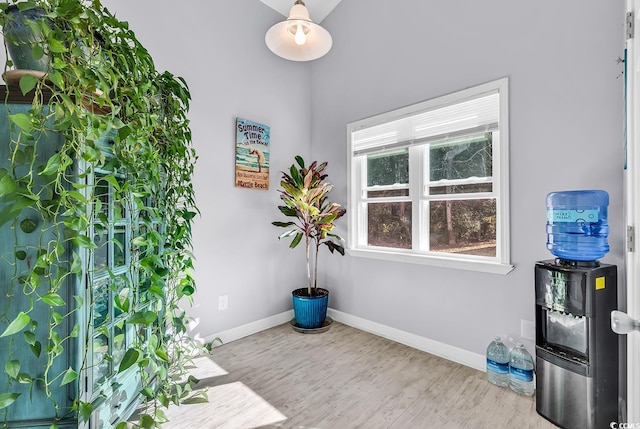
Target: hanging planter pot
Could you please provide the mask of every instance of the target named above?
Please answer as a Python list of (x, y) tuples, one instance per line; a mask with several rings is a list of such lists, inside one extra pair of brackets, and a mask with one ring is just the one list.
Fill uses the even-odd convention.
[(3, 28), (3, 33), (7, 43), (7, 48), (12, 61), (14, 65), (17, 69), (38, 71), (45, 72), (49, 71), (49, 58), (46, 53), (47, 51), (46, 38), (43, 33), (41, 26), (45, 20), (48, 20), (45, 10), (41, 8), (34, 8), (22, 10), (15, 4), (6, 8), (5, 24)]

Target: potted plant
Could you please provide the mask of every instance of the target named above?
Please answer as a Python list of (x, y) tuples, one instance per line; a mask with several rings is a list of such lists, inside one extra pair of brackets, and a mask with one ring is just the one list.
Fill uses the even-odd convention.
[[(115, 339), (128, 326), (133, 333), (116, 362), (116, 350), (104, 354), (112, 369), (101, 386), (115, 390), (119, 375), (137, 370), (142, 383), (136, 394), (150, 406), (140, 408), (138, 427), (156, 427), (166, 420), (162, 407), (203, 398), (182, 377), (197, 347), (186, 335), (189, 319), (182, 307), (195, 291), (191, 250), (191, 224), (198, 211), (191, 181), (197, 157), (193, 148), (187, 113), (191, 96), (185, 80), (156, 69), (152, 58), (126, 22), (119, 20), (97, 0), (14, 0), (0, 3), (0, 25), (4, 33), (14, 18), (5, 12), (42, 10), (47, 19), (28, 18), (29, 27), (46, 36), (45, 47), (28, 46), (36, 61), (47, 55), (46, 70), (41, 73), (10, 73), (17, 62), (8, 60), (3, 70), (8, 85), (3, 90), (7, 119), (4, 164), (0, 171), (0, 228), (17, 233), (3, 234), (0, 294), (4, 297), (0, 302), (0, 381), (0, 426), (6, 425), (15, 409), (28, 414), (31, 391), (47, 396), (39, 405), (48, 406), (54, 415), (41, 425), (67, 427), (73, 420), (82, 428), (95, 416), (100, 401), (111, 398), (113, 390), (98, 391), (98, 400), (87, 394), (87, 376), (96, 373), (86, 357), (96, 345), (90, 336), (98, 301), (89, 287), (72, 296), (67, 285), (82, 282), (100, 245), (92, 232), (106, 230), (110, 222), (102, 209), (105, 188), (111, 189), (108, 197), (115, 219), (122, 214), (120, 207), (131, 216), (131, 230), (127, 237), (131, 263), (125, 276), (119, 276), (118, 290), (112, 294), (113, 314), (124, 314), (121, 325), (109, 327)], [(102, 178), (100, 186), (88, 178), (99, 170)], [(62, 366), (67, 356), (77, 352), (72, 366)], [(59, 395), (67, 386), (75, 386), (69, 395)], [(5, 35), (5, 46), (19, 38)], [(59, 136), (53, 147), (46, 137)], [(20, 97), (22, 105), (12, 104), (11, 99)], [(116, 428), (131, 427), (121, 421)]]
[(304, 243), (306, 259), (307, 285), (292, 292), (295, 322), (297, 327), (305, 329), (315, 329), (321, 327), (325, 321), (329, 294), (327, 289), (317, 287), (318, 267), (318, 257), (320, 248), (325, 245), (332, 254), (335, 250), (344, 256), (343, 238), (333, 232), (336, 220), (343, 216), (346, 210), (337, 203), (328, 201), (328, 195), (334, 187), (327, 180), (326, 168), (328, 164), (315, 161), (306, 167), (302, 157), (296, 156), (288, 172), (282, 172), (280, 198), (284, 204), (277, 207), (281, 213), (294, 220), (284, 222), (280, 221), (271, 222), (275, 226), (289, 229), (277, 238), (291, 238), (290, 248), (296, 248), (300, 243)]

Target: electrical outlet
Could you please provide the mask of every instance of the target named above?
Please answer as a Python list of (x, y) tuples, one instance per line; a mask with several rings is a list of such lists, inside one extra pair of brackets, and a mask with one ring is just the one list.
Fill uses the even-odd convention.
[(535, 323), (532, 321), (521, 319), (521, 336), (523, 339), (535, 341)]
[(228, 309), (228, 295), (224, 294), (226, 295), (223, 295), (219, 296), (218, 304), (219, 311), (223, 311)]

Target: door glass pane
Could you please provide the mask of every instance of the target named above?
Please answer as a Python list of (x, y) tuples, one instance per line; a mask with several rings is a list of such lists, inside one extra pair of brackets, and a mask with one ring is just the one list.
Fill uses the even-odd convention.
[(149, 299), (150, 280), (149, 279), (144, 272), (140, 271), (138, 274), (138, 286), (137, 290), (138, 296), (138, 302), (147, 302)]
[(398, 248), (405, 248), (410, 249), (412, 246), (412, 228), (411, 226), (412, 202), (391, 202), (389, 203), (372, 203), (368, 204), (368, 245)]
[(430, 251), (441, 252), (459, 254), (487, 256), (496, 256), (496, 199), (475, 199), (473, 200), (462, 200), (432, 201), (429, 208), (430, 234)]
[[(130, 301), (129, 290), (127, 280), (125, 276), (119, 276), (114, 280), (113, 287), (113, 291), (114, 295), (117, 295), (122, 305), (126, 305), (124, 303), (125, 299)], [(124, 312), (121, 307), (115, 304), (114, 309), (114, 320)]]
[[(113, 217), (116, 220), (124, 219), (127, 215), (126, 210), (126, 203), (125, 199), (122, 194), (122, 192), (113, 190), (114, 195), (114, 199), (113, 210), (114, 210)], [(121, 190), (125, 189), (125, 178), (117, 178), (117, 182), (119, 183), (119, 189)]]
[(113, 350), (112, 355), (114, 368), (118, 368), (121, 362), (126, 350), (126, 339), (125, 330), (123, 324), (119, 324), (114, 326), (113, 331)]
[(96, 177), (96, 183), (94, 189), (94, 193), (97, 199), (96, 202), (96, 212), (105, 216), (108, 216), (109, 210), (109, 184), (104, 180), (99, 179), (99, 177)]
[(120, 267), (126, 265), (126, 233), (124, 229), (119, 229), (114, 232), (113, 248), (114, 260), (114, 268)]
[(94, 242), (97, 247), (94, 251), (94, 270), (97, 272), (102, 270), (107, 267), (109, 262), (108, 257), (109, 254), (108, 249), (108, 236), (107, 231), (101, 231), (103, 227), (95, 226)]
[(108, 338), (105, 334), (96, 335), (93, 340), (93, 383), (94, 389), (109, 375), (109, 362), (106, 358), (109, 351), (109, 343)]
[(109, 302), (110, 304), (109, 293), (107, 283), (99, 283), (94, 286), (94, 304), (93, 308), (94, 316), (94, 326), (98, 326), (105, 322), (108, 318), (109, 312)]

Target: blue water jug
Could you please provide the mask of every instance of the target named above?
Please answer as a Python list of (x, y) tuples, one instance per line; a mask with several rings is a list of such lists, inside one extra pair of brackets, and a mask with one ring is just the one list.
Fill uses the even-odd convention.
[(604, 256), (609, 250), (608, 240), (609, 228), (607, 217), (607, 209), (609, 202), (609, 196), (607, 192), (602, 190), (575, 190), (549, 193), (546, 198), (547, 216), (547, 248), (558, 258), (575, 261), (594, 261)]

